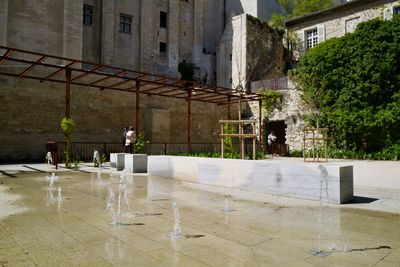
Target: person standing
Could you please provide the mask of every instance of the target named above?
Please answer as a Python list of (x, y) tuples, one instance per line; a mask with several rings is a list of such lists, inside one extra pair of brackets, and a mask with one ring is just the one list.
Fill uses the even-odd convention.
[(122, 147), (125, 148), (126, 141), (126, 137), (128, 130), (129, 132), (129, 128), (130, 127), (126, 126), (123, 133), (122, 140), (121, 138), (122, 143)]
[(271, 148), (271, 154), (276, 154), (275, 147), (275, 143), (277, 139), (276, 135), (275, 135), (274, 131), (271, 130), (270, 135), (269, 133), (267, 140), (268, 138), (268, 144)]
[(129, 130), (126, 134), (125, 151), (126, 153), (130, 153), (130, 154), (134, 153), (134, 150), (133, 145), (136, 137), (136, 133), (133, 127), (131, 126), (130, 125)]

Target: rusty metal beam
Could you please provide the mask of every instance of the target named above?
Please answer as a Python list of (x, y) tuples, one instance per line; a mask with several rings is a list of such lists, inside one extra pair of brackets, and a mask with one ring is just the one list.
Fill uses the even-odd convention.
[[(202, 100), (211, 99), (215, 101), (216, 100), (222, 99), (226, 99), (227, 95), (210, 95), (212, 96), (207, 96), (199, 98), (194, 98), (194, 100)], [(217, 99), (214, 99), (215, 98)]]
[(104, 68), (103, 66), (98, 66), (93, 69), (89, 71), (87, 71), (84, 73), (76, 77), (75, 77), (72, 79), (70, 80), (72, 81), (82, 78), (90, 74), (95, 73), (95, 71), (100, 70)]
[(124, 74), (128, 72), (127, 70), (122, 70), (124, 71), (121, 71), (115, 74), (108, 76), (105, 77), (95, 81), (87, 85), (90, 86), (91, 86), (97, 83), (105, 81), (115, 77), (116, 78), (124, 78), (119, 76), (119, 75)]
[(191, 100), (191, 96), (192, 92), (189, 88), (185, 86), (187, 90), (187, 107), (188, 111), (187, 124), (187, 133), (188, 149), (188, 153), (191, 153), (192, 151), (191, 143), (192, 139), (192, 117)]
[[(124, 80), (124, 81), (116, 83), (117, 84), (110, 85), (106, 87), (105, 88), (105, 89), (117, 86), (130, 82), (132, 82), (132, 80)], [(127, 90), (129, 89), (124, 89)], [(123, 79), (122, 77), (121, 79)]]
[(43, 56), (40, 58), (33, 64), (18, 75), (21, 77), (23, 76), (34, 68), (40, 63), (48, 57), (45, 56)]
[(48, 80), (52, 78), (58, 74), (60, 73), (67, 68), (71, 67), (72, 65), (76, 63), (76, 61), (73, 61), (68, 64), (62, 67), (53, 73), (41, 79), (41, 82)]
[(12, 54), (13, 50), (8, 49), (3, 55), (1, 58), (0, 63), (0, 65)]
[[(231, 95), (229, 103), (235, 103), (234, 101), (238, 99), (238, 96), (232, 95), (232, 89), (207, 85), (200, 85), (193, 82), (181, 80), (170, 77), (141, 72), (110, 66), (55, 56), (18, 49), (8, 47), (0, 46), (0, 49), (6, 50), (0, 58), (0, 64), (5, 61), (19, 62), (29, 66), (19, 74), (23, 78), (28, 78), (42, 81), (49, 81), (73, 85), (86, 86), (97, 88), (101, 90), (113, 90), (129, 92), (137, 92), (136, 85), (131, 83), (129, 86), (120, 86), (126, 83), (133, 82), (144, 77), (149, 77), (149, 79), (141, 79), (141, 87), (143, 91), (139, 89), (139, 93), (181, 99), (188, 99), (187, 92), (191, 90), (190, 101), (195, 101), (222, 104), (226, 104), (228, 96)], [(73, 73), (79, 75), (71, 78), (67, 81), (65, 76), (55, 76), (68, 69)], [(250, 95), (245, 95), (239, 100), (251, 101), (258, 100), (262, 96), (255, 94)], [(48, 75), (38, 72), (29, 72), (37, 66), (41, 66), (46, 70), (50, 69), (52, 73)], [(72, 68), (73, 64), (89, 64), (95, 66), (90, 70), (85, 70), (76, 67)], [(69, 63), (64, 66), (60, 66), (49, 62), (58, 62), (60, 59)], [(17, 77), (19, 75), (5, 72), (0, 72), (2, 74)], [(99, 84), (110, 80), (112, 84), (107, 86)], [(153, 88), (142, 88), (147, 84), (153, 84)], [(100, 69), (109, 69), (110, 71), (99, 72)], [(77, 80), (85, 76), (89, 76), (88, 79)], [(34, 56), (40, 60), (29, 60)], [(18, 51), (18, 57), (13, 55)]]

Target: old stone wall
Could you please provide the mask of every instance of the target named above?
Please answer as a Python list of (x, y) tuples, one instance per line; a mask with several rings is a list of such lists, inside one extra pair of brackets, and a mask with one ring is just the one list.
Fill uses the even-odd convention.
[[(65, 88), (63, 84), (22, 79), (0, 76), (0, 121), (2, 125), (0, 132), (0, 161), (6, 161), (13, 162), (21, 160), (44, 160), (46, 141), (63, 141), (63, 136), (59, 125), (65, 111)], [(73, 137), (73, 141), (91, 142), (120, 142), (123, 128), (128, 125), (135, 125), (135, 94), (130, 93), (95, 89), (87, 87), (71, 86), (71, 117), (76, 123), (76, 127)], [(187, 142), (187, 102), (183, 100), (154, 96), (140, 95), (141, 117), (141, 128), (151, 142)], [(227, 118), (227, 107), (192, 101), (192, 143), (219, 143), (219, 127), (218, 120)], [(232, 107), (232, 114), (236, 110)]]
[(248, 87), (250, 82), (269, 78), (282, 76), (285, 67), (284, 56), (284, 50), (281, 37), (265, 23), (247, 14), (243, 14), (232, 18), (232, 23), (227, 26), (219, 46), (219, 52), (217, 66), (218, 84), (227, 87), (240, 88), (244, 89)]
[(203, 25), (203, 44), (204, 52), (208, 54), (216, 54), (217, 50), (217, 45), (221, 38), (225, 26), (224, 15), (224, 8), (223, 1), (208, 0), (204, 0), (203, 17), (204, 22)]
[(224, 33), (222, 37), (218, 46), (218, 49), (216, 63), (217, 85), (228, 88), (232, 88), (232, 38), (233, 32), (232, 23), (233, 22), (229, 21), (225, 28)]
[[(289, 81), (286, 89), (275, 90), (283, 95), (283, 101), (277, 105), (272, 112), (268, 113), (263, 109), (262, 114), (264, 129), (266, 124), (270, 121), (283, 121), (286, 127), (285, 133), (285, 143), (289, 145), (289, 151), (298, 150), (302, 150), (303, 138), (303, 130), (305, 126), (304, 117), (308, 111), (303, 101), (302, 101), (300, 92), (294, 87), (293, 83)], [(249, 109), (254, 119), (259, 119), (259, 104), (255, 102), (251, 102), (249, 105)]]
[(8, 13), (8, 0), (4, 0), (0, 2), (0, 45), (6, 45), (7, 43), (7, 31)]
[[(227, 20), (222, 15), (225, 9), (224, 1), (198, 0), (183, 1), (179, 0), (48, 0), (38, 1), (16, 0), (2, 0), (0, 4), (0, 44), (3, 45), (65, 57), (178, 77), (177, 66), (184, 59), (197, 64), (207, 75), (207, 83), (214, 83), (219, 75), (225, 75), (222, 86), (231, 87), (232, 69), (232, 40), (238, 41), (239, 37), (233, 35), (231, 24), (226, 27), (228, 33), (218, 47)], [(44, 151), (44, 144), (50, 140), (62, 141), (62, 134), (59, 128), (59, 123), (64, 114), (65, 89), (62, 85), (10, 78), (2, 76), (0, 82), (1, 115), (0, 120), (3, 124), (0, 135), (0, 160), (11, 159), (42, 158)], [(100, 91), (95, 89), (72, 86), (71, 105), (71, 117), (78, 123), (73, 141), (96, 141), (119, 142), (122, 128), (129, 124), (135, 125), (135, 97), (127, 93), (110, 91)], [(142, 95), (141, 100), (141, 126), (152, 142), (187, 142), (187, 102), (178, 100)], [(218, 142), (219, 127), (218, 120), (227, 118), (226, 106), (216, 106), (199, 102), (193, 102), (192, 142)], [(131, 33), (120, 33), (120, 14), (130, 15), (132, 19)], [(93, 26), (83, 25), (83, 4), (93, 6)], [(167, 12), (167, 28), (160, 27), (160, 11)], [(252, 10), (257, 13), (256, 1), (249, 2), (243, 1), (247, 10)], [(167, 42), (167, 50), (164, 56), (160, 51), (160, 42)], [(232, 119), (238, 116), (237, 108), (231, 107)], [(243, 23), (241, 27), (245, 36), (247, 30)], [(245, 37), (239, 42), (246, 47)], [(246, 48), (241, 55), (246, 61)], [(216, 57), (222, 64), (217, 68)], [(246, 72), (246, 64), (240, 67)], [(92, 68), (85, 63), (84, 68)], [(66, 64), (60, 60), (57, 64)]]
[[(248, 15), (246, 17), (247, 21), (246, 28), (246, 51), (247, 49), (246, 58), (246, 79), (247, 83), (254, 81), (270, 78), (283, 76), (285, 67), (284, 50), (281, 37), (271, 28), (266, 23)], [(245, 85), (249, 87), (249, 84)]]
[(102, 33), (101, 34), (102, 28), (102, 8), (100, 0), (84, 0), (83, 4), (88, 6), (93, 7), (92, 25), (85, 25), (82, 23), (82, 55), (82, 60), (97, 63), (101, 63), (101, 57), (102, 53), (101, 49)]

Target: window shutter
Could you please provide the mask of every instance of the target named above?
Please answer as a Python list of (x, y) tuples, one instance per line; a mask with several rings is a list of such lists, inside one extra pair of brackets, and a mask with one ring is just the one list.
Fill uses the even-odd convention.
[(306, 39), (305, 34), (306, 36), (306, 31), (303, 30), (303, 31), (298, 34), (299, 44), (299, 51), (302, 55), (306, 50)]
[(323, 26), (319, 27), (318, 28), (318, 44), (324, 42), (325, 40), (325, 27)]
[(392, 10), (391, 8), (386, 8), (384, 11), (384, 18), (385, 20), (389, 20), (391, 19), (393, 15)]

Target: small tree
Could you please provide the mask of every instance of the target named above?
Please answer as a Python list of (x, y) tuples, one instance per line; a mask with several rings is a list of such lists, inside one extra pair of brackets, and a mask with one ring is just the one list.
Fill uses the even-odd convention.
[(74, 129), (75, 124), (73, 120), (69, 118), (64, 117), (61, 121), (60, 125), (64, 134), (64, 138), (65, 144), (64, 148), (65, 162), (65, 166), (70, 169), (70, 165), (72, 160), (71, 143), (70, 145), (72, 133)]
[[(230, 157), (234, 154), (235, 150), (233, 138), (229, 136), (224, 138), (224, 149), (229, 158)], [(236, 133), (234, 126), (230, 124), (224, 124), (223, 129), (224, 127), (224, 133), (227, 134), (232, 134)]]
[(147, 141), (145, 135), (145, 133), (144, 132), (140, 132), (136, 137), (134, 143), (134, 149), (135, 153), (144, 153), (145, 151), (145, 145), (149, 143), (148, 139)]

